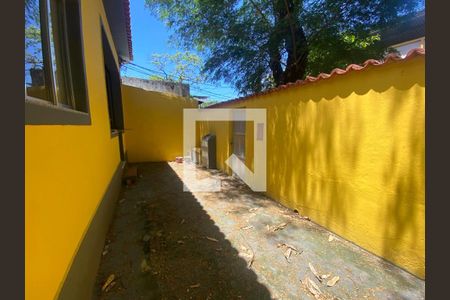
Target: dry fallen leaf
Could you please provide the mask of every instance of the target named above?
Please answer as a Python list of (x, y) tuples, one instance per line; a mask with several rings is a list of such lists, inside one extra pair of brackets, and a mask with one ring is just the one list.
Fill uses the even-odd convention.
[(287, 225), (287, 223), (282, 223), (274, 226), (272, 226), (266, 225), (268, 226), (267, 228), (271, 231), (273, 232), (284, 229)]
[(150, 271), (150, 266), (148, 264), (146, 259), (143, 259), (140, 266), (141, 268), (141, 272), (144, 273), (148, 273), (146, 272)]
[(109, 276), (106, 281), (102, 287), (102, 291), (105, 291), (108, 286), (115, 280), (115, 276), (116, 275), (113, 274), (109, 275)]
[(300, 252), (297, 248), (289, 244), (285, 243), (281, 243), (277, 244), (277, 246), (278, 248), (283, 247), (290, 248), (296, 252)]
[(339, 276), (335, 276), (327, 282), (327, 286), (331, 287), (335, 285), (339, 280), (340, 279)]
[(206, 236), (205, 238), (211, 241), (218, 242), (218, 240), (217, 239)]
[(253, 226), (251, 225), (247, 225), (249, 226), (241, 227), (242, 230), (247, 230), (253, 228)]
[(314, 267), (311, 263), (309, 263), (309, 267), (311, 271), (314, 275), (319, 281), (322, 281), (322, 279), (319, 275), (315, 268)]
[(251, 268), (252, 265), (254, 261), (254, 253), (248, 262), (247, 267), (247, 268)]
[(284, 255), (285, 255), (286, 258), (289, 263), (289, 258), (290, 258), (292, 251), (292, 249), (291, 248), (287, 248), (287, 249)]
[(302, 253), (293, 246), (285, 243), (280, 243), (276, 245), (278, 246), (276, 247), (286, 249), (284, 252), (284, 255), (287, 261), (290, 262), (290, 260), (289, 259), (293, 252), (295, 252), (296, 255), (300, 253)]
[(313, 294), (315, 298), (318, 298), (321, 294), (322, 296), (322, 292), (314, 281), (313, 281), (308, 277), (306, 277), (305, 280), (306, 287), (307, 287), (309, 291)]
[(112, 283), (106, 287), (105, 292), (107, 292), (116, 284), (115, 280), (114, 282), (110, 282)]
[(250, 249), (242, 245), (241, 244), (241, 249), (244, 251), (239, 253), (239, 256), (243, 258), (247, 261), (247, 267), (250, 268), (253, 263), (254, 259), (254, 252)]

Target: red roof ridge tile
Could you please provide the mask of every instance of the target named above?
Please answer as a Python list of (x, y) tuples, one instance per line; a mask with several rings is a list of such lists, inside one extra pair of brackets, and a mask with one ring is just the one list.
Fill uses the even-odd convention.
[(123, 0), (123, 4), (125, 12), (126, 28), (127, 38), (129, 54), (129, 59), (130, 61), (133, 60), (132, 42), (131, 27), (130, 7), (130, 0)]
[(211, 108), (220, 107), (227, 104), (234, 103), (246, 100), (259, 96), (275, 92), (279, 90), (288, 88), (294, 86), (301, 86), (306, 84), (328, 79), (339, 75), (343, 75), (347, 74), (352, 71), (361, 71), (366, 69), (371, 66), (379, 66), (398, 61), (406, 61), (415, 57), (425, 55), (425, 49), (421, 48), (415, 48), (410, 50), (404, 58), (394, 53), (389, 54), (382, 60), (369, 59), (365, 61), (362, 65), (355, 64), (351, 64), (346, 67), (345, 70), (338, 68), (333, 69), (330, 74), (324, 73), (319, 73), (316, 77), (310, 76), (306, 76), (305, 80), (298, 80), (292, 83), (288, 83), (265, 91), (241, 97), (226, 101), (220, 102), (209, 106), (206, 108)]

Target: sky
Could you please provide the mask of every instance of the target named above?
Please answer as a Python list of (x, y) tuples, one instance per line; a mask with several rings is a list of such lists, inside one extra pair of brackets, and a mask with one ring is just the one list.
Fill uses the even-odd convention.
[[(186, 49), (176, 49), (173, 45), (169, 45), (169, 38), (171, 31), (165, 26), (163, 22), (154, 17), (144, 5), (144, 0), (130, 0), (131, 26), (133, 53), (133, 63), (148, 69), (155, 70), (156, 68), (151, 63), (151, 55), (167, 53), (172, 54), (178, 51), (183, 51)], [(239, 97), (238, 93), (233, 87), (220, 81), (217, 85), (210, 83), (190, 85), (191, 95), (196, 95), (209, 96), (209, 100), (222, 101)], [(132, 65), (122, 69), (122, 76), (135, 77), (148, 79), (150, 72)]]

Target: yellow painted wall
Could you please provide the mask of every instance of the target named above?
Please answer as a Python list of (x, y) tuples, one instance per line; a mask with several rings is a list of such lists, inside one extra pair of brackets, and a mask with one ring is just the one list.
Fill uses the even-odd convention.
[[(421, 56), (405, 61), (393, 63), (298, 87), (293, 87), (269, 94), (254, 97), (239, 103), (225, 105), (221, 107), (267, 108), (267, 169), (268, 195), (340, 235), (366, 249), (389, 260), (422, 278), (425, 274), (425, 123), (425, 81), (424, 70), (425, 58)], [(212, 123), (199, 125), (203, 135), (209, 132), (217, 133), (219, 166), (224, 170), (224, 161), (230, 154), (228, 124)], [(254, 142), (250, 134), (247, 142)], [(247, 150), (245, 155), (252, 159)]]
[(158, 92), (148, 91), (138, 88), (125, 85), (122, 85), (122, 96), (125, 126), (125, 139), (127, 147), (128, 162), (165, 161), (170, 161), (183, 154), (183, 108), (197, 108), (197, 102), (193, 100)]
[(65, 125), (25, 126), (25, 277), (26, 299), (54, 299), (57, 295), (79, 245), (114, 173), (120, 162), (118, 138), (111, 138), (108, 115), (105, 80), (102, 64), (103, 58), (101, 39), (100, 18), (105, 25), (109, 40), (112, 46), (112, 40), (101, 0), (82, 0), (81, 4), (87, 84), (92, 124), (86, 126)]

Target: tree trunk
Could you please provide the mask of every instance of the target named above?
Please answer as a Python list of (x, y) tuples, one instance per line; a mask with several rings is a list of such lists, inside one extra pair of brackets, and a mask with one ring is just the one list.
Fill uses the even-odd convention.
[(270, 60), (269, 64), (276, 86), (283, 84), (284, 80), (284, 72), (281, 65), (281, 55), (279, 50), (280, 46), (281, 40), (280, 36), (275, 33), (272, 33), (272, 35), (269, 40), (269, 44), (268, 47)]
[(286, 47), (288, 53), (287, 64), (286, 68), (284, 72), (284, 83), (295, 82), (295, 81), (303, 78), (305, 74), (308, 54), (308, 50), (306, 37), (302, 28), (299, 25), (295, 30), (295, 42), (287, 38)]
[[(296, 81), (304, 77), (306, 70), (308, 51), (308, 46), (306, 37), (303, 29), (300, 24), (299, 13), (302, 5), (300, 0), (274, 0), (273, 6), (275, 21), (275, 25), (269, 40), (269, 46), (270, 66), (276, 86)], [(285, 49), (287, 54), (286, 66), (284, 71), (281, 66), (281, 57), (280, 50), (282, 46)]]

